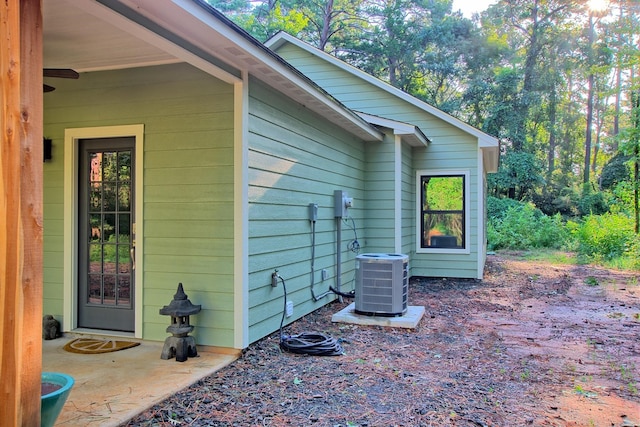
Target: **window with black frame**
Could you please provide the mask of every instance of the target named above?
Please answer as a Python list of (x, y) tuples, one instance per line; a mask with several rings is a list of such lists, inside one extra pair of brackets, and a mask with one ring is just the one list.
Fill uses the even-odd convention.
[(466, 176), (462, 174), (454, 174), (448, 175), (440, 174), (438, 175), (424, 175), (420, 176), (421, 200), (421, 237), (421, 248), (465, 249), (465, 182)]

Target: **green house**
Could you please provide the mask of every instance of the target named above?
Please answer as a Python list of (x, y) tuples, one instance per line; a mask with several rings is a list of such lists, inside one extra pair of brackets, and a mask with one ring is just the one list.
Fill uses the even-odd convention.
[(283, 33), (264, 46), (202, 0), (45, 0), (44, 5), (44, 300), (44, 312), (59, 319), (65, 332), (127, 336), (156, 341), (165, 340), (169, 319), (159, 314), (182, 283), (190, 301), (203, 307), (191, 320), (198, 345), (240, 349), (278, 329), (283, 311), (282, 280), (272, 286), (274, 271), (285, 281), (290, 302), (288, 323), (335, 299), (330, 287), (352, 290), (357, 252), (403, 253), (410, 257), (410, 275), (482, 278), (485, 254), (484, 211), (485, 175), (497, 167), (497, 140)]

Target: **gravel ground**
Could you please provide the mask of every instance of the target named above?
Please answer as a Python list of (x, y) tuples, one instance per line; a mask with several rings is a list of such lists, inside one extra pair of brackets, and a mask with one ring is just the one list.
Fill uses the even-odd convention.
[(484, 281), (422, 278), (412, 278), (408, 304), (425, 306), (425, 315), (416, 329), (391, 328), (332, 323), (331, 316), (350, 302), (334, 302), (284, 328), (286, 334), (299, 334), (307, 331), (322, 332), (339, 341), (344, 353), (337, 356), (309, 356), (280, 351), (278, 332), (249, 346), (236, 362), (140, 414), (123, 426), (547, 426), (640, 426), (640, 282), (638, 272), (620, 272), (592, 266), (558, 265), (523, 260), (516, 254), (503, 253), (489, 257)]

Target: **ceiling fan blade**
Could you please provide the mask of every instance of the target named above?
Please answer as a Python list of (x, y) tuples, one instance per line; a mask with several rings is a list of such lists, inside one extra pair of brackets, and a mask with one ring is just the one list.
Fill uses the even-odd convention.
[(43, 86), (43, 90), (45, 93), (54, 91), (55, 89), (54, 87), (44, 84)]
[(44, 77), (54, 77), (58, 78), (77, 79), (79, 78), (79, 73), (72, 69), (54, 68), (44, 68), (43, 73)]

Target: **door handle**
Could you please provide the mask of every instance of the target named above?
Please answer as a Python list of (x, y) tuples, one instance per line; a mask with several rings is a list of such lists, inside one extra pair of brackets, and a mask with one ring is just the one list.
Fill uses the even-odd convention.
[(130, 256), (132, 264), (132, 268), (134, 269), (136, 268), (135, 265), (136, 264), (135, 259), (135, 240), (132, 244), (130, 251)]

